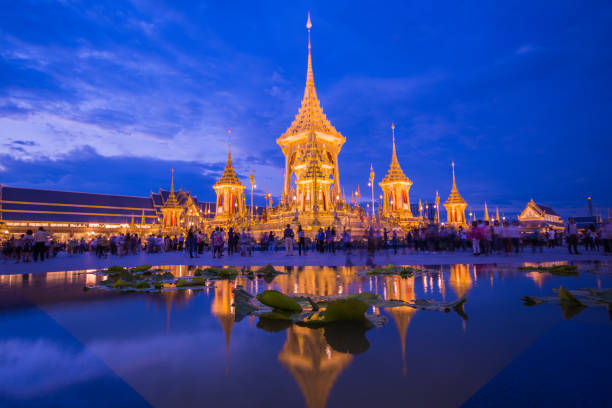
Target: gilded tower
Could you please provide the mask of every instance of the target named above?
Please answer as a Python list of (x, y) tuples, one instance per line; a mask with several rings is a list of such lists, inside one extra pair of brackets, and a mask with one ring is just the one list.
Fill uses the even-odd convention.
[(455, 165), (452, 161), (452, 176), (453, 182), (451, 192), (448, 198), (444, 204), (447, 214), (447, 222), (452, 225), (466, 225), (465, 214), (465, 210), (467, 206), (467, 202), (463, 198), (458, 191), (456, 184), (455, 175)]
[[(312, 26), (309, 14), (306, 26), (308, 31), (308, 56), (306, 84), (302, 101), (298, 113), (289, 128), (276, 141), (281, 148), (285, 157), (284, 185), (283, 190), (282, 202), (295, 208), (300, 212), (319, 211), (328, 212), (333, 210), (334, 203), (340, 200), (341, 194), (338, 159), (339, 152), (346, 139), (331, 124), (324, 113), (317, 96), (314, 80), (312, 64), (310, 32)], [(294, 175), (297, 191), (293, 192), (290, 186)]]
[(396, 129), (392, 123), (392, 156), (389, 170), (384, 178), (379, 184), (383, 191), (383, 205), (382, 212), (384, 218), (396, 218), (401, 222), (403, 221), (412, 220), (413, 216), (411, 211), (409, 197), (409, 192), (412, 182), (404, 173), (401, 168), (397, 158), (394, 129)]
[(217, 195), (215, 221), (227, 221), (241, 217), (246, 215), (244, 190), (245, 186), (238, 178), (232, 164), (231, 155), (231, 129), (229, 129), (228, 156), (227, 162), (223, 173), (219, 180), (215, 183), (213, 187)]

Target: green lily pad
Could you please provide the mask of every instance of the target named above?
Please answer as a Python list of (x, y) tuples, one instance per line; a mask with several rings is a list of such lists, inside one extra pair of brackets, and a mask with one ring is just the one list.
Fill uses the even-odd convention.
[(357, 299), (343, 299), (330, 302), (325, 312), (325, 316), (324, 320), (329, 323), (330, 322), (363, 322), (365, 319), (365, 313), (368, 309), (368, 305), (362, 301)]
[(302, 307), (293, 299), (282, 293), (275, 290), (267, 290), (257, 295), (257, 299), (263, 304), (270, 307), (277, 309), (289, 311), (300, 312), (302, 311)]

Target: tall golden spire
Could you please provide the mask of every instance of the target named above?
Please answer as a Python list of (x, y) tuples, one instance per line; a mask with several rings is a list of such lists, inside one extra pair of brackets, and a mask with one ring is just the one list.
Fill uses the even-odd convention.
[(238, 178), (233, 167), (231, 156), (231, 129), (228, 129), (228, 157), (224, 171), (221, 177), (214, 186), (228, 185), (243, 186), (242, 182)]
[(500, 220), (499, 209), (500, 208), (496, 207), (496, 219), (499, 223)]
[(292, 138), (290, 137), (306, 131), (317, 131), (333, 137), (341, 144), (346, 140), (331, 124), (325, 115), (318, 99), (315, 86), (312, 62), (312, 50), (310, 32), (312, 25), (309, 13), (306, 26), (308, 33), (308, 56), (306, 84), (303, 97), (299, 111), (291, 125), (287, 130), (277, 141), (282, 146), (283, 140)]
[(172, 168), (171, 171), (171, 194), (174, 194), (174, 187), (173, 178), (174, 172), (174, 168)]
[(311, 45), (311, 41), (310, 30), (312, 26), (310, 17), (310, 13), (308, 13), (308, 17), (306, 25), (308, 32), (308, 53), (307, 74), (306, 89), (305, 87), (304, 100), (308, 97), (317, 98), (316, 94), (316, 90), (314, 84), (314, 78), (312, 64)]
[(231, 128), (228, 128), (228, 162), (232, 163), (231, 162)]
[(486, 201), (485, 200), (484, 207), (484, 220), (486, 221), (490, 221), (489, 212), (488, 214), (488, 209)]
[(452, 166), (452, 176), (453, 182), (451, 192), (445, 204), (467, 204), (465, 200), (463, 198), (458, 191), (456, 184), (455, 173), (455, 164), (453, 160), (451, 164)]
[(396, 182), (402, 182), (407, 183), (411, 185), (412, 183), (402, 170), (397, 157), (395, 141), (395, 132), (394, 134), (395, 126), (393, 122), (391, 126), (392, 132), (392, 158), (391, 162), (390, 167), (386, 175), (380, 183), (381, 186), (385, 184)]
[(173, 179), (174, 172), (174, 168), (172, 168), (171, 171), (171, 187), (169, 195), (167, 201), (166, 199), (165, 207), (179, 207), (179, 205), (176, 198), (174, 190), (174, 177)]

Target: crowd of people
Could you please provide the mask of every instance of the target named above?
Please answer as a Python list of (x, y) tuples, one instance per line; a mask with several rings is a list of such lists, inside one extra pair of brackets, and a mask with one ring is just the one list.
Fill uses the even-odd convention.
[(370, 227), (362, 234), (354, 235), (347, 227), (338, 232), (333, 226), (318, 229), (311, 239), (300, 224), (295, 229), (288, 224), (280, 237), (271, 231), (254, 235), (249, 227), (241, 230), (217, 227), (208, 234), (191, 228), (186, 234), (174, 236), (157, 234), (144, 237), (134, 234), (101, 235), (89, 238), (70, 238), (62, 243), (41, 227), (35, 232), (30, 230), (18, 237), (12, 236), (2, 241), (2, 257), (3, 261), (28, 262), (41, 262), (64, 251), (70, 256), (87, 252), (94, 254), (98, 257), (121, 256), (143, 252), (154, 253), (180, 252), (187, 254), (191, 258), (198, 257), (205, 252), (211, 252), (213, 258), (235, 255), (250, 256), (256, 251), (275, 251), (284, 249), (287, 256), (294, 256), (296, 246), (298, 256), (304, 256), (311, 252), (335, 254), (338, 250), (350, 253), (356, 249), (366, 250), (371, 255), (380, 250), (391, 251), (396, 254), (400, 248), (405, 253), (471, 251), (475, 256), (496, 254), (517, 255), (526, 249), (535, 252), (543, 252), (543, 248), (566, 246), (570, 254), (578, 254), (579, 246), (586, 252), (603, 250), (605, 254), (612, 255), (612, 222), (608, 221), (598, 226), (594, 224), (580, 230), (571, 217), (563, 230), (549, 228), (525, 230), (520, 227), (518, 221), (506, 222), (473, 221), (468, 228), (455, 228), (432, 224), (405, 232), (397, 227), (393, 229)]

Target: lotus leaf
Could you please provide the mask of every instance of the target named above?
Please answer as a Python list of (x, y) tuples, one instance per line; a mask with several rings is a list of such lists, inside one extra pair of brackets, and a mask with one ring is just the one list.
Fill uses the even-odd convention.
[(330, 322), (365, 321), (365, 313), (368, 309), (368, 305), (362, 301), (357, 299), (343, 299), (330, 302), (325, 312), (325, 321)]
[(267, 290), (257, 295), (257, 299), (263, 304), (276, 309), (289, 311), (300, 312), (302, 311), (302, 307), (293, 299), (282, 293), (275, 290)]

